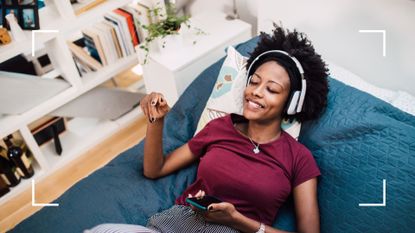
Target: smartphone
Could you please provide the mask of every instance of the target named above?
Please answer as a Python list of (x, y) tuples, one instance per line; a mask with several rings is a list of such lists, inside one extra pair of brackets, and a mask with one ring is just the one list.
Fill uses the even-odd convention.
[(222, 202), (221, 200), (213, 196), (205, 195), (204, 197), (200, 198), (195, 197), (187, 198), (186, 197), (186, 202), (198, 208), (199, 209), (206, 211), (209, 205), (213, 203), (218, 203)]

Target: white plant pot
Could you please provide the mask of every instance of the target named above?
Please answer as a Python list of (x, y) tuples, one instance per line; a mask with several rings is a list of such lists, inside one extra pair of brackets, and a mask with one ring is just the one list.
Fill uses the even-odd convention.
[(163, 38), (161, 38), (157, 40), (159, 48), (159, 52), (162, 53), (170, 53), (176, 51), (181, 48), (183, 47), (183, 39), (181, 35), (179, 34), (177, 35), (169, 35)]

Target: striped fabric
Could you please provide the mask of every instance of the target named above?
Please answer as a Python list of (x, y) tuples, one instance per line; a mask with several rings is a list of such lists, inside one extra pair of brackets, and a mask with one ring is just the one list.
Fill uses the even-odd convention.
[(101, 224), (89, 230), (85, 230), (84, 233), (161, 233), (226, 233), (238, 233), (240, 232), (228, 226), (210, 223), (206, 222), (202, 216), (191, 209), (190, 207), (181, 205), (174, 205), (173, 207), (160, 213), (158, 213), (149, 218), (147, 227), (138, 225), (122, 224)]

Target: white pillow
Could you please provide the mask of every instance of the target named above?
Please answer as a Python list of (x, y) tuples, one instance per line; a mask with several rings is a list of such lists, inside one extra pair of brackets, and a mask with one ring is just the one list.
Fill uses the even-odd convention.
[(370, 94), (392, 105), (397, 108), (410, 114), (415, 115), (415, 97), (403, 91), (394, 91), (383, 88), (378, 87), (367, 82), (355, 74), (329, 61), (328, 63), (331, 77), (348, 85)]
[[(210, 121), (219, 117), (225, 116), (227, 114), (234, 113), (242, 115), (243, 109), (243, 95), (246, 84), (246, 64), (247, 58), (241, 55), (236, 49), (231, 46), (229, 46), (227, 50), (227, 56), (222, 66), (215, 84), (209, 99), (201, 116), (195, 133), (196, 134)], [(301, 127), (300, 123), (296, 121), (290, 123), (284, 120), (281, 124), (281, 128), (292, 136), (293, 138), (298, 139)]]
[(406, 112), (415, 116), (415, 97), (403, 91), (399, 91), (397, 92), (397, 96), (391, 103), (392, 105), (400, 109), (401, 110)]
[(390, 103), (396, 98), (397, 94), (395, 91), (390, 90), (378, 87), (367, 82), (355, 74), (329, 61), (327, 63), (329, 67), (330, 73), (330, 77), (331, 77), (348, 85), (370, 94), (388, 103)]

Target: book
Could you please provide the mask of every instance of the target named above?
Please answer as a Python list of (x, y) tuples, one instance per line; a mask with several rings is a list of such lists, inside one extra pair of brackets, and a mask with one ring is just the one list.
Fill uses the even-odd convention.
[(69, 48), (72, 53), (77, 59), (80, 63), (84, 63), (85, 64), (93, 70), (91, 71), (95, 71), (103, 67), (98, 61), (93, 58), (81, 47), (77, 45), (70, 41), (67, 42)]
[(111, 18), (105, 17), (104, 15), (105, 22), (109, 25), (111, 25), (114, 29), (117, 36), (118, 42), (119, 45), (121, 50), (122, 56), (122, 57), (126, 57), (128, 55), (127, 52), (126, 44), (123, 40), (122, 34), (119, 26), (117, 21), (116, 21)]
[(128, 28), (127, 19), (124, 17), (114, 12), (107, 12), (104, 16), (104, 18), (110, 21), (115, 23), (119, 28), (121, 33), (122, 39), (124, 43), (126, 48), (127, 56), (134, 54), (135, 50), (134, 51), (134, 46), (132, 40), (131, 35)]
[[(141, 2), (137, 3), (132, 3), (128, 5), (129, 8), (133, 10), (137, 13), (137, 20), (139, 24), (144, 25), (148, 25), (152, 23), (153, 23), (153, 21), (150, 15), (149, 16), (150, 5), (147, 5)], [(144, 41), (148, 34), (147, 30), (143, 29), (141, 28), (143, 27), (139, 27), (142, 34), (143, 39), (140, 41)]]
[(116, 31), (115, 27), (109, 22), (104, 20), (102, 23), (106, 25), (109, 29), (111, 34), (112, 40), (114, 44), (115, 50), (116, 48), (117, 56), (118, 58), (122, 58), (123, 56), (120, 45), (118, 37)]
[(100, 39), (101, 37), (103, 42), (104, 52), (106, 49), (106, 57), (108, 57), (108, 61), (110, 65), (111, 64), (117, 61), (118, 57), (114, 42), (112, 37), (111, 30), (107, 25), (102, 22), (98, 22), (98, 23), (94, 25), (94, 29), (98, 30), (99, 31)]
[(111, 64), (115, 62), (116, 61), (114, 55), (111, 50), (111, 49), (108, 44), (109, 44), (108, 38), (105, 32), (97, 28), (97, 26), (96, 24), (90, 27), (89, 26), (89, 30), (97, 35), (100, 42), (101, 42), (102, 50), (104, 54), (107, 64)]
[(132, 41), (134, 46), (137, 46), (139, 43), (138, 38), (136, 33), (132, 15), (126, 12), (121, 9), (116, 9), (112, 11), (120, 15), (125, 18), (127, 23), (129, 32), (131, 36)]
[(144, 41), (143, 30), (140, 24), (139, 17), (140, 17), (137, 11), (133, 8), (127, 5), (120, 8), (121, 9), (128, 13), (132, 16), (135, 30), (136, 33), (138, 38), (139, 44), (143, 42)]
[(81, 31), (85, 40), (85, 44), (92, 57), (93, 57), (99, 61), (103, 66), (108, 65), (102, 46), (102, 44), (97, 34), (90, 28), (86, 28)]

